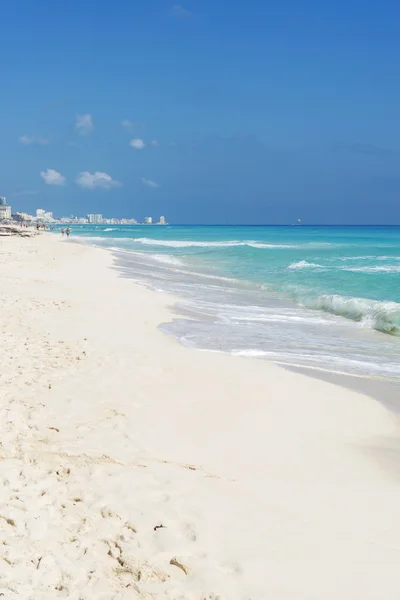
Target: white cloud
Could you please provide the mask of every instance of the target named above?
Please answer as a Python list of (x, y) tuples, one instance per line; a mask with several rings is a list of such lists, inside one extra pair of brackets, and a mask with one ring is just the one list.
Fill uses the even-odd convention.
[(45, 145), (49, 144), (50, 142), (50, 138), (43, 138), (32, 136), (24, 135), (19, 137), (19, 142), (24, 145), (36, 144)]
[(130, 140), (130, 144), (131, 146), (136, 149), (139, 150), (143, 149), (145, 146), (145, 144), (143, 140), (139, 138), (138, 138)]
[(19, 138), (19, 142), (22, 144), (26, 145), (33, 144), (35, 140), (36, 139), (32, 136), (31, 136), (24, 135)]
[(142, 184), (148, 187), (153, 188), (159, 188), (160, 186), (159, 184), (152, 180), (144, 178), (141, 179)]
[(66, 180), (67, 179), (63, 176), (57, 171), (53, 169), (47, 169), (46, 171), (42, 171), (41, 170), (40, 175), (44, 181), (47, 185), (55, 185), (60, 186), (65, 184)]
[(113, 187), (117, 187), (121, 185), (121, 183), (115, 180), (113, 180), (111, 176), (106, 173), (102, 172), (96, 172), (92, 173), (85, 171), (86, 172), (81, 172), (75, 181), (77, 185), (83, 188), (90, 189), (100, 188), (103, 189), (109, 189)]
[(172, 6), (171, 11), (172, 15), (178, 18), (187, 18), (191, 17), (191, 12), (179, 4), (176, 4)]
[(12, 195), (17, 196), (33, 196), (38, 194), (38, 192), (34, 190), (22, 190), (24, 191), (17, 192), (14, 194)]
[(81, 135), (86, 135), (92, 132), (94, 127), (93, 122), (93, 120), (91, 114), (85, 114), (83, 115), (77, 115), (75, 125), (75, 130)]
[(121, 122), (121, 126), (126, 130), (130, 132), (132, 132), (134, 128), (134, 123), (126, 119)]
[(153, 139), (150, 143), (151, 145), (155, 147), (159, 146), (159, 142), (157, 140)]

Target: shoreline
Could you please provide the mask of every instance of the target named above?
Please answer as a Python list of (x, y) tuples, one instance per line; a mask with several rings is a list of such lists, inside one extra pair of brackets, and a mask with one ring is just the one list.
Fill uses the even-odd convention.
[(307, 368), (292, 366), (284, 366), (285, 369), (327, 382), (370, 397), (381, 403), (388, 409), (396, 414), (400, 413), (400, 382), (394, 381), (390, 379), (382, 378), (367, 377), (362, 375), (331, 372), (324, 370), (320, 371), (311, 367)]
[[(260, 360), (268, 364), (273, 364), (281, 368), (313, 378), (337, 385), (341, 387), (367, 395), (377, 400), (396, 413), (400, 412), (400, 380), (382, 376), (373, 376), (369, 377), (365, 374), (336, 371), (311, 365), (305, 366), (281, 362), (261, 357), (248, 357), (253, 359)], [(195, 345), (191, 346), (183, 344), (178, 337), (163, 328), (174, 319), (182, 319), (189, 321), (198, 319), (198, 314), (187, 307), (183, 308), (179, 306), (185, 299), (169, 292), (161, 292), (168, 295), (170, 299), (168, 309), (170, 314), (167, 322), (158, 323), (158, 329), (165, 335), (174, 340), (184, 348), (217, 354), (221, 353), (229, 356), (235, 356), (234, 352), (227, 350), (215, 350)], [(154, 293), (160, 293), (150, 282), (146, 282), (135, 279), (133, 269), (131, 276), (127, 271), (125, 264), (118, 251), (105, 247), (103, 250), (111, 254), (113, 258), (112, 268), (117, 272), (119, 276), (145, 288)], [(202, 315), (204, 322), (212, 321), (212, 316)], [(72, 239), (72, 243), (83, 243)], [(381, 332), (380, 335), (389, 335)]]
[[(103, 244), (103, 238), (96, 238), (95, 246), (106, 247), (116, 257), (116, 268), (121, 275), (159, 291), (163, 290), (176, 296), (175, 318), (161, 327), (163, 331), (178, 340), (184, 345), (201, 349), (259, 358), (282, 366), (312, 368), (316, 370), (379, 379), (390, 379), (399, 384), (400, 363), (397, 356), (398, 338), (378, 331), (366, 324), (330, 314), (329, 311), (308, 309), (290, 300), (283, 295), (269, 291), (262, 292), (248, 281), (212, 274), (198, 264), (198, 269), (183, 257), (155, 252), (157, 245), (149, 251), (118, 248), (118, 241)], [(83, 238), (84, 243), (91, 245), (91, 238)], [(364, 300), (369, 305), (373, 300)], [(363, 300), (353, 298), (362, 304)]]
[(0, 472), (2, 483), (0, 526), (4, 550), (0, 590), (10, 598), (140, 598), (262, 600), (268, 597), (284, 600), (355, 598), (397, 600), (399, 590), (400, 524), (398, 514), (400, 491), (397, 471), (381, 453), (398, 442), (398, 418), (370, 397), (259, 360), (205, 352), (191, 352), (158, 330), (158, 324), (173, 317), (169, 297), (117, 276), (109, 253), (83, 245), (66, 243), (45, 234), (32, 239), (0, 239), (0, 286), (3, 318), (0, 334), (4, 348), (0, 384), (6, 392), (2, 407)]

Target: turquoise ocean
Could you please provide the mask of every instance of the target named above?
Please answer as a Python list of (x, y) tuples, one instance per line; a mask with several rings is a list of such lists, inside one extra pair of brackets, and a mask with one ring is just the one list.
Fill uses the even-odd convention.
[(256, 226), (84, 226), (72, 226), (72, 240), (109, 249), (115, 254), (116, 266), (122, 275), (160, 291), (172, 292), (177, 299), (173, 321), (159, 326), (186, 346), (260, 358), (281, 364), (400, 381), (400, 227)]

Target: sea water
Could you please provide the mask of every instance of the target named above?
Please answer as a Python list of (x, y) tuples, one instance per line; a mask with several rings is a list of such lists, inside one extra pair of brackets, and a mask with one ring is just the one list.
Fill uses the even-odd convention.
[(120, 273), (155, 289), (172, 293), (178, 298), (172, 322), (161, 325), (161, 329), (187, 346), (262, 358), (281, 364), (400, 381), (400, 227), (218, 226), (81, 226), (71, 228), (74, 240), (110, 249), (115, 255)]

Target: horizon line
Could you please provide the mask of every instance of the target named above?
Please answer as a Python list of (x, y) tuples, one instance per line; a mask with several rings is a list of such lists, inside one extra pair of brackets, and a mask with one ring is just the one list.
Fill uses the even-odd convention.
[[(263, 223), (259, 224), (255, 223), (234, 223), (230, 224), (222, 223), (167, 223), (164, 226), (193, 227), (191, 226), (205, 227), (400, 227), (400, 223), (396, 224), (369, 223), (365, 224), (355, 223), (357, 224), (339, 223), (332, 224), (326, 223), (300, 223), (302, 224), (294, 223)], [(138, 221), (136, 224), (113, 224), (101, 223), (97, 224), (93, 223), (76, 223), (83, 226), (88, 225), (94, 226), (109, 225), (121, 225), (134, 227), (144, 225), (147, 227), (151, 227), (153, 225), (158, 225), (158, 223), (147, 224)], [(63, 225), (60, 223), (55, 223), (55, 225)], [(125, 217), (121, 217), (123, 220)]]

